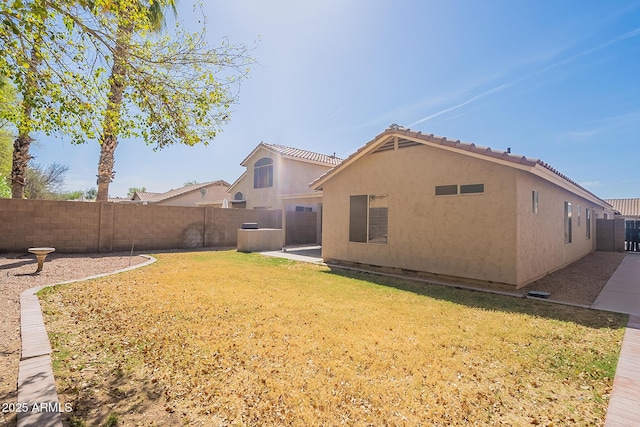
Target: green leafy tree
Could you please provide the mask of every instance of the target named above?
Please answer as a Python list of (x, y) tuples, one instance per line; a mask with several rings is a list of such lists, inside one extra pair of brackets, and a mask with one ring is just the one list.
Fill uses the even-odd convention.
[(115, 151), (120, 139), (139, 137), (157, 150), (175, 142), (191, 146), (199, 143), (208, 144), (217, 134), (229, 119), (231, 106), (237, 99), (238, 84), (248, 73), (248, 65), (252, 62), (245, 45), (235, 46), (223, 41), (218, 47), (212, 48), (205, 42), (205, 31), (191, 34), (178, 25), (166, 36), (152, 35), (164, 27), (164, 9), (175, 9), (175, 0), (120, 0), (106, 9), (92, 10), (105, 34), (115, 34), (115, 40), (110, 48), (107, 99), (102, 116), (100, 135), (101, 152), (97, 172), (98, 201), (107, 200), (109, 185), (115, 177)]
[(10, 119), (15, 112), (17, 106), (15, 88), (5, 79), (0, 79), (0, 198), (7, 198), (11, 197), (11, 188), (9, 184), (9, 178), (11, 173), (12, 163), (13, 141), (13, 136), (10, 129), (12, 123)]
[(119, 127), (121, 126), (122, 106), (127, 86), (127, 76), (129, 69), (127, 62), (129, 56), (134, 54), (132, 43), (135, 33), (143, 33), (149, 30), (159, 31), (165, 25), (165, 20), (163, 10), (166, 5), (172, 7), (175, 14), (175, 2), (171, 0), (160, 1), (156, 0), (145, 2), (141, 1), (131, 2), (124, 7), (113, 7), (109, 11), (116, 23), (115, 33), (116, 35), (109, 80), (109, 87), (108, 100), (103, 120), (102, 133), (100, 139), (101, 149), (98, 167), (97, 183), (98, 187), (97, 201), (107, 200), (109, 184), (113, 180), (114, 174), (115, 152), (118, 142)]
[(74, 30), (67, 15), (70, 11), (61, 8), (74, 6), (83, 2), (39, 0), (6, 0), (0, 3), (0, 19), (3, 24), (0, 28), (0, 78), (7, 78), (12, 81), (20, 95), (17, 109), (9, 112), (0, 110), (0, 120), (9, 120), (16, 129), (13, 151), (11, 176), (12, 198), (23, 198), (29, 162), (31, 158), (29, 151), (34, 132), (41, 131), (48, 135), (58, 132), (70, 134), (75, 141), (91, 137), (92, 121), (92, 103), (86, 101), (86, 94), (98, 91), (94, 86), (98, 81), (87, 74), (86, 59), (86, 45)]
[(81, 190), (76, 190), (74, 191), (70, 191), (57, 194), (56, 197), (60, 200), (79, 200), (83, 198), (85, 193)]
[(97, 195), (97, 189), (94, 187), (88, 188), (90, 189), (85, 190), (84, 195), (85, 199), (90, 200), (95, 200)]
[(7, 198), (11, 197), (11, 188), (9, 185), (9, 177), (11, 170), (11, 163), (13, 147), (12, 144), (13, 137), (9, 134), (0, 129), (0, 198)]
[(191, 145), (209, 143), (229, 119), (231, 107), (237, 100), (239, 82), (248, 75), (248, 66), (253, 62), (245, 45), (233, 46), (225, 40), (216, 47), (210, 47), (205, 40), (205, 19), (202, 31), (190, 33), (177, 24), (166, 36), (151, 36), (163, 25), (162, 10), (175, 7), (175, 0), (78, 0), (71, 2), (59, 0), (4, 0), (0, 5), (0, 76), (7, 76), (15, 85), (20, 95), (20, 109), (11, 119), (17, 131), (14, 146), (11, 179), (13, 197), (23, 197), (27, 166), (30, 159), (29, 148), (35, 131), (68, 135), (72, 143), (82, 143), (96, 138), (101, 145), (97, 179), (97, 200), (107, 200), (108, 188), (114, 176), (115, 151), (120, 139), (140, 138), (157, 149), (176, 143)]

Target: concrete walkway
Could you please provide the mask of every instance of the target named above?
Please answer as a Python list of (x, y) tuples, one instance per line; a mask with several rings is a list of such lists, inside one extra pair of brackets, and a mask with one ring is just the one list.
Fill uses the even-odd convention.
[(260, 252), (262, 255), (287, 259), (318, 264), (324, 264), (321, 254), (321, 246), (317, 245), (312, 245), (308, 246), (303, 246), (289, 247), (282, 250)]
[(611, 277), (591, 307), (595, 309), (630, 314), (636, 314), (640, 315), (640, 253), (628, 253), (623, 260), (618, 268)]
[(638, 426), (640, 422), (640, 253), (628, 253), (609, 280), (592, 306), (592, 308), (596, 309), (629, 314), (630, 318), (624, 336), (615, 376), (605, 423), (605, 427), (615, 427)]

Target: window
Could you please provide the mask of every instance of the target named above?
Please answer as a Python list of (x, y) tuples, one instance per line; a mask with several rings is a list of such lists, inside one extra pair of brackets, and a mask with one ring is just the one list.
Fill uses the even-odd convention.
[(242, 192), (236, 192), (234, 196), (234, 200), (238, 201), (243, 200), (243, 196)]
[(589, 239), (590, 239), (591, 235), (591, 210), (587, 208), (586, 211), (586, 238)]
[(468, 184), (466, 185), (460, 185), (460, 194), (484, 193), (484, 184)]
[(533, 214), (537, 214), (538, 212), (538, 191), (533, 190), (532, 193), (532, 212)]
[(371, 195), (369, 197), (369, 216), (368, 220), (369, 224), (368, 231), (368, 243), (387, 243), (388, 229), (388, 198), (385, 194), (381, 196)]
[(265, 188), (273, 186), (273, 160), (269, 158), (263, 158), (254, 163), (254, 188)]
[(300, 206), (296, 206), (295, 209), (296, 212), (312, 212), (312, 208), (310, 207)]
[(349, 241), (353, 242), (370, 243), (387, 243), (388, 233), (388, 195), (357, 195), (350, 197)]
[[(435, 187), (435, 196), (458, 195), (458, 185), (443, 185)], [(465, 184), (460, 186), (460, 194), (484, 193), (484, 184)]]
[(572, 204), (569, 202), (564, 202), (564, 244), (568, 244), (572, 242)]
[(435, 195), (454, 195), (458, 194), (458, 190), (457, 185), (444, 185), (440, 186), (436, 186), (435, 189)]

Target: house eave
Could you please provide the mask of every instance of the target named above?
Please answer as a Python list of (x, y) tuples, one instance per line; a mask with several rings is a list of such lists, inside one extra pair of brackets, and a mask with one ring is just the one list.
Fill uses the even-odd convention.
[(458, 140), (449, 140), (445, 137), (436, 136), (432, 134), (424, 134), (395, 126), (387, 129), (363, 146), (341, 163), (328, 171), (309, 185), (315, 190), (322, 190), (325, 183), (342, 170), (366, 155), (374, 151), (392, 138), (400, 138), (447, 151), (464, 155), (521, 170), (527, 171), (605, 208), (612, 208), (606, 202), (540, 160), (497, 150), (493, 150), (489, 147), (476, 146), (472, 143), (465, 143)]

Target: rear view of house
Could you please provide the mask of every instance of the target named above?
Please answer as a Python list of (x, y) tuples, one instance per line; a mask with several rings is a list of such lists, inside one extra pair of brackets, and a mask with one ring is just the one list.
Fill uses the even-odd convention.
[(323, 191), (323, 258), (327, 261), (414, 271), (471, 281), (490, 282), (504, 287), (519, 288), (582, 257), (595, 249), (595, 219), (614, 215), (611, 206), (542, 161), (417, 132), (393, 125), (338, 165), (312, 183), (312, 188)]

